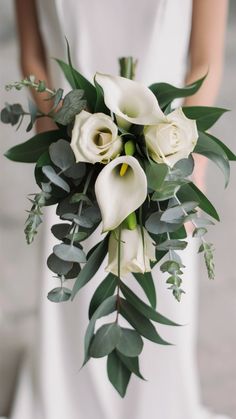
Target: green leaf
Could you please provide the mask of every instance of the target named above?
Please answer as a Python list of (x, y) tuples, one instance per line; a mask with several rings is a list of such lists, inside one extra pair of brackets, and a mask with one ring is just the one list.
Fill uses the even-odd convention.
[(72, 221), (80, 226), (87, 228), (89, 228), (93, 227), (93, 223), (94, 224), (92, 220), (84, 215), (79, 215), (72, 213), (66, 213), (61, 216), (62, 219), (68, 220), (72, 220)]
[(116, 346), (117, 350), (124, 355), (130, 357), (136, 357), (142, 352), (143, 346), (143, 341), (140, 335), (134, 330), (126, 328), (121, 328), (121, 333), (120, 338)]
[(86, 331), (84, 343), (84, 352), (85, 352), (83, 365), (85, 365), (89, 359), (89, 349), (94, 333), (95, 325), (97, 320), (102, 317), (107, 315), (115, 311), (116, 309), (117, 300), (117, 296), (111, 296), (104, 300), (94, 313), (90, 321)]
[(215, 123), (224, 113), (229, 111), (226, 109), (213, 107), (201, 106), (194, 106), (192, 107), (184, 107), (182, 108), (184, 113), (188, 118), (196, 120), (198, 129), (201, 131), (203, 131), (207, 130), (212, 127)]
[(75, 162), (75, 157), (69, 142), (62, 139), (50, 145), (49, 150), (49, 154), (52, 162), (58, 167), (62, 170), (64, 171), (71, 167)]
[(110, 111), (109, 110), (106, 106), (104, 100), (104, 95), (103, 90), (99, 84), (97, 83), (95, 79), (94, 78), (94, 82), (96, 90), (96, 102), (94, 110), (94, 112), (101, 112), (110, 115)]
[(61, 240), (66, 237), (70, 230), (71, 226), (70, 224), (62, 223), (58, 223), (60, 224), (56, 224), (51, 227), (51, 230), (54, 236), (59, 240)]
[(73, 265), (73, 263), (71, 262), (65, 261), (59, 258), (53, 253), (48, 257), (47, 261), (47, 265), (49, 269), (53, 272), (58, 274), (59, 275), (65, 275), (72, 269)]
[(145, 171), (146, 173), (148, 183), (148, 187), (154, 190), (156, 190), (160, 189), (168, 172), (168, 168), (167, 165), (163, 164), (151, 163), (146, 163)]
[(78, 162), (73, 165), (63, 173), (67, 177), (74, 179), (78, 182), (78, 180), (83, 178), (85, 176), (86, 172), (86, 164), (81, 162)]
[(127, 387), (130, 379), (131, 373), (126, 367), (118, 356), (114, 350), (113, 352), (109, 354), (107, 361), (107, 371), (108, 377), (111, 383), (118, 392), (122, 398), (123, 397), (124, 397), (126, 393)]
[(185, 177), (187, 177), (191, 175), (194, 169), (194, 160), (192, 155), (190, 154), (188, 158), (182, 159), (177, 162), (174, 166), (172, 170), (178, 170), (180, 171), (182, 176)]
[(74, 120), (75, 116), (81, 112), (82, 110), (86, 108), (86, 104), (87, 104), (86, 100), (82, 98), (84, 94), (84, 91), (80, 89), (76, 89), (71, 91), (64, 97), (63, 103), (61, 107), (54, 115), (54, 120), (58, 123), (66, 126), (70, 124)]
[(145, 379), (140, 372), (139, 367), (139, 358), (137, 357), (129, 357), (125, 356), (122, 354), (117, 350), (115, 351), (117, 355), (129, 371), (133, 373), (137, 376), (143, 380), (145, 380)]
[(73, 203), (78, 203), (82, 201), (87, 203), (88, 205), (92, 205), (92, 202), (91, 201), (85, 194), (81, 193), (75, 193), (71, 198), (70, 202)]
[(71, 290), (65, 287), (57, 287), (48, 293), (47, 298), (52, 302), (58, 303), (60, 302), (64, 302), (69, 300), (71, 295)]
[(177, 98), (181, 98), (189, 96), (191, 96), (197, 92), (206, 78), (206, 76), (204, 76), (204, 77), (191, 84), (181, 88), (178, 88), (167, 83), (156, 83), (149, 86), (150, 90), (154, 93), (158, 101), (161, 108), (165, 107), (166, 106), (175, 99)]
[(171, 239), (172, 240), (167, 240), (159, 244), (157, 247), (159, 251), (178, 250), (183, 250), (187, 247), (187, 243), (186, 241)]
[(159, 211), (161, 212), (155, 212), (152, 214), (150, 216), (147, 220), (145, 224), (146, 229), (151, 233), (154, 234), (162, 234), (168, 232), (172, 232), (177, 230), (180, 228), (181, 224), (180, 222), (176, 223), (167, 223), (161, 220), (161, 218), (163, 214), (163, 212)]
[(90, 320), (92, 316), (101, 303), (106, 299), (114, 294), (115, 289), (117, 285), (117, 277), (110, 273), (109, 273), (104, 280), (100, 283), (95, 292), (91, 300), (89, 308), (89, 318)]
[(70, 188), (68, 184), (57, 174), (52, 166), (43, 166), (42, 169), (42, 171), (47, 178), (55, 185), (59, 187), (69, 193), (70, 192)]
[(207, 229), (203, 227), (199, 227), (201, 228), (195, 228), (192, 234), (192, 235), (195, 239), (197, 237), (201, 237), (203, 236), (207, 233)]
[(154, 192), (151, 199), (154, 201), (163, 201), (172, 198), (176, 194), (179, 189), (181, 185), (180, 186), (179, 182), (169, 181), (165, 181), (159, 189)]
[(56, 130), (54, 131), (50, 131), (38, 134), (33, 137), (27, 141), (11, 148), (4, 154), (7, 158), (13, 161), (31, 163), (35, 163), (46, 150), (47, 152), (49, 145), (61, 138), (62, 134), (60, 130)]
[(13, 126), (17, 124), (24, 113), (24, 111), (21, 105), (19, 104), (12, 104), (14, 105), (7, 104), (6, 107), (1, 110), (1, 114), (0, 116), (1, 122), (6, 124), (10, 124)]
[(227, 187), (230, 179), (230, 167), (228, 159), (225, 159), (218, 155), (218, 154), (210, 152), (205, 152), (204, 154), (206, 157), (214, 162), (222, 172), (224, 176), (225, 182), (225, 188)]
[(215, 208), (214, 207), (205, 195), (198, 189), (196, 185), (191, 182), (191, 183), (186, 184), (181, 187), (177, 194), (178, 198), (181, 202), (184, 202), (190, 200), (196, 201), (200, 204), (198, 204), (199, 208), (200, 208), (209, 215), (211, 216), (218, 221), (220, 220), (219, 216)]
[(178, 205), (171, 207), (164, 211), (161, 217), (161, 221), (165, 221), (163, 222), (178, 224), (182, 219), (183, 221), (185, 216), (185, 212), (187, 212), (187, 213), (192, 211), (198, 206), (198, 202), (194, 201), (187, 201), (189, 202), (185, 202), (180, 205)]
[(62, 61), (63, 60), (56, 59), (56, 60), (64, 74), (69, 83), (73, 89), (80, 89), (84, 90), (85, 94), (85, 97), (88, 103), (89, 107), (89, 108), (93, 113), (96, 100), (96, 90), (95, 88), (88, 80), (72, 67), (68, 64)]
[(107, 234), (107, 235), (98, 245), (87, 261), (84, 267), (79, 274), (72, 290), (72, 300), (73, 300), (78, 291), (93, 277), (99, 268), (103, 261), (106, 255), (108, 250), (108, 246), (109, 234)]
[(119, 325), (115, 322), (111, 323), (109, 323), (101, 326), (96, 333), (92, 340), (90, 347), (89, 353), (91, 357), (96, 358), (104, 357), (113, 351), (117, 345), (121, 337), (121, 329)]
[(139, 284), (142, 288), (152, 307), (153, 308), (155, 309), (156, 307), (156, 291), (153, 279), (152, 274), (151, 272), (145, 272), (144, 274), (138, 273), (133, 273), (133, 275)]
[(58, 244), (53, 247), (53, 251), (56, 256), (61, 259), (65, 261), (71, 262), (84, 263), (86, 262), (86, 256), (84, 252), (80, 249), (77, 247), (70, 245), (62, 244)]
[(120, 312), (123, 317), (134, 327), (134, 329), (144, 337), (158, 344), (167, 345), (169, 345), (169, 343), (162, 339), (151, 322), (127, 301), (122, 298), (120, 300)]
[(130, 304), (143, 315), (147, 318), (152, 320), (158, 323), (171, 326), (179, 326), (178, 324), (170, 320), (158, 312), (152, 307), (151, 307), (141, 300), (138, 296), (134, 294), (132, 290), (126, 286), (122, 281), (121, 284), (121, 289), (123, 294)]
[(74, 242), (80, 242), (84, 240), (88, 237), (89, 233), (84, 231), (78, 231), (77, 233), (69, 234), (65, 237), (70, 240), (72, 240), (73, 238)]
[(214, 142), (214, 145), (216, 145), (220, 147), (223, 151), (227, 157), (229, 161), (236, 161), (236, 155), (221, 141), (219, 139), (208, 133), (207, 134), (205, 133), (208, 137), (209, 138)]

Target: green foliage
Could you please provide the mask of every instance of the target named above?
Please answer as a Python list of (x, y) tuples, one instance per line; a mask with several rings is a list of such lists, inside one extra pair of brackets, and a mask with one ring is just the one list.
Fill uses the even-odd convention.
[(63, 302), (70, 300), (71, 292), (71, 290), (65, 287), (57, 287), (49, 292), (47, 296), (48, 299), (52, 302), (58, 303)]
[(7, 158), (13, 161), (29, 163), (36, 163), (42, 154), (47, 151), (50, 145), (54, 142), (62, 138), (62, 133), (59, 129), (54, 131), (50, 131), (38, 134), (33, 137), (27, 141), (11, 148), (4, 154)]
[(76, 89), (71, 91), (65, 96), (62, 106), (54, 115), (54, 121), (62, 125), (68, 125), (74, 121), (75, 116), (81, 112), (82, 110), (86, 108), (87, 103), (85, 99), (83, 99), (84, 93), (84, 91), (80, 89)]
[(145, 170), (147, 178), (148, 183), (148, 187), (153, 190), (156, 190), (160, 189), (168, 172), (168, 167), (164, 164), (150, 163), (146, 163)]
[(136, 357), (142, 352), (143, 346), (143, 341), (140, 335), (134, 330), (127, 328), (123, 328), (122, 326), (121, 330), (121, 334), (119, 339), (116, 345), (116, 349), (122, 354), (129, 357)]
[(70, 245), (64, 244), (58, 244), (53, 247), (53, 253), (59, 258), (64, 261), (81, 263), (85, 263), (86, 262), (86, 258), (85, 254), (80, 248), (76, 247), (71, 244)]
[(148, 319), (143, 315), (132, 305), (127, 301), (122, 298), (120, 300), (120, 312), (125, 319), (131, 324), (138, 333), (150, 340), (158, 344), (165, 345), (169, 345), (169, 343), (162, 339), (149, 319)]
[(49, 153), (51, 161), (59, 168), (63, 171), (65, 171), (75, 164), (75, 157), (70, 145), (69, 142), (62, 139), (61, 139), (56, 142), (51, 144), (49, 147)]
[(39, 225), (42, 223), (42, 208), (45, 206), (46, 200), (50, 198), (50, 194), (47, 193), (43, 191), (37, 194), (33, 194), (34, 198), (33, 199), (29, 199), (32, 204), (31, 210), (27, 212), (29, 213), (29, 214), (25, 223), (25, 228), (24, 230), (26, 238), (27, 244), (31, 244), (33, 242), (34, 238), (37, 233)]
[(200, 247), (199, 252), (203, 252), (204, 254), (204, 258), (207, 269), (209, 279), (214, 279), (215, 277), (215, 273), (214, 256), (213, 254), (214, 248), (212, 243), (208, 243), (204, 241), (203, 241), (201, 246)]
[(73, 263), (68, 261), (65, 261), (61, 259), (53, 253), (51, 253), (48, 258), (47, 261), (48, 268), (55, 273), (59, 275), (65, 275), (72, 269), (73, 265)]
[(191, 84), (186, 86), (182, 88), (178, 88), (167, 83), (156, 83), (149, 86), (150, 89), (155, 95), (161, 108), (164, 108), (169, 104), (175, 99), (184, 97), (191, 96), (197, 92), (206, 78), (206, 76), (204, 76), (204, 77)]
[(194, 106), (192, 107), (183, 107), (183, 111), (184, 113), (188, 118), (196, 120), (198, 129), (201, 131), (205, 131), (211, 128), (220, 117), (226, 112), (229, 110), (225, 109), (212, 107), (202, 106)]
[(111, 323), (109, 323), (101, 326), (97, 331), (91, 342), (89, 353), (91, 357), (96, 358), (104, 357), (105, 356), (112, 352), (116, 347), (121, 338), (122, 332), (120, 326), (115, 322)]
[(151, 305), (151, 307), (155, 309), (156, 307), (156, 291), (153, 279), (152, 274), (151, 272), (145, 272), (144, 274), (138, 273), (133, 273), (133, 277), (134, 276), (136, 280), (142, 288), (147, 298)]
[(1, 122), (6, 124), (10, 124), (13, 126), (17, 124), (25, 113), (21, 105), (22, 104), (17, 104), (9, 105), (11, 104), (6, 104), (5, 109), (4, 107), (1, 111), (0, 119), (1, 117)]
[(99, 285), (96, 290), (90, 302), (89, 311), (89, 318), (90, 320), (96, 310), (103, 301), (114, 294), (116, 286), (117, 286), (117, 277), (110, 273), (105, 277), (105, 278)]
[(103, 239), (105, 240), (101, 241), (94, 251), (90, 256), (87, 261), (87, 262), (84, 267), (79, 274), (72, 290), (72, 301), (78, 292), (95, 274), (99, 268), (103, 261), (107, 253), (108, 249), (108, 243), (109, 235), (108, 235)]
[(46, 177), (50, 180), (50, 182), (59, 187), (68, 193), (70, 192), (70, 186), (56, 173), (55, 169), (51, 166), (47, 165), (49, 166), (44, 166), (42, 167), (42, 171)]
[(115, 388), (117, 390), (121, 397), (124, 397), (126, 393), (127, 387), (130, 379), (131, 373), (126, 367), (119, 357), (115, 351), (113, 351), (113, 352), (109, 354), (107, 361), (107, 371), (108, 377), (111, 383)]

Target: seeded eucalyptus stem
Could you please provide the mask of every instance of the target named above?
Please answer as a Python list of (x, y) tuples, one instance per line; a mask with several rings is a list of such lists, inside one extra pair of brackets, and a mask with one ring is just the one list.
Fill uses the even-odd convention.
[(24, 79), (20, 81), (14, 82), (5, 86), (6, 90), (8, 91), (14, 88), (17, 90), (21, 90), (23, 87), (27, 87), (35, 89), (38, 93), (47, 92), (51, 97), (55, 96), (56, 92), (56, 90), (48, 89), (50, 88), (46, 87), (44, 82), (42, 81), (36, 82), (34, 76), (28, 76), (30, 77)]

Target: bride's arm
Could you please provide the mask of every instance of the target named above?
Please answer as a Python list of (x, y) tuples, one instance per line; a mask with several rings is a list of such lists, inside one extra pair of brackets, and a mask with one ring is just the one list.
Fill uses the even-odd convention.
[[(223, 65), (225, 32), (227, 19), (228, 0), (193, 0), (192, 28), (191, 33), (189, 53), (190, 65), (186, 80), (188, 84), (198, 79), (208, 72), (208, 75), (201, 88), (194, 96), (187, 98), (184, 104), (188, 106), (195, 106), (199, 105), (212, 106), (216, 99), (219, 89)], [(206, 167), (206, 158), (195, 155), (196, 169), (194, 176), (194, 180), (200, 189), (204, 189), (204, 179)]]
[[(44, 80), (47, 86), (51, 87), (51, 83), (48, 72), (46, 56), (38, 19), (36, 4), (36, 0), (15, 0), (15, 10), (19, 36), (20, 60), (22, 73), (24, 77), (31, 75), (31, 74), (35, 75), (38, 80)], [(41, 110), (46, 113), (49, 111), (51, 104), (43, 99), (48, 95), (43, 93), (38, 94), (34, 91), (32, 91), (36, 103)], [(41, 118), (37, 122), (37, 131), (43, 131), (54, 128), (53, 122), (47, 118)]]

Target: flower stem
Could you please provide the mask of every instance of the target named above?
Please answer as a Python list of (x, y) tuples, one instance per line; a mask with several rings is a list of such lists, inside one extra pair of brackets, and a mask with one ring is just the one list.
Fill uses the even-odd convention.
[(134, 61), (133, 57), (122, 57), (119, 59), (120, 69), (120, 76), (133, 80), (135, 77), (136, 68), (137, 64), (137, 60)]
[(117, 302), (116, 307), (117, 309), (116, 320), (114, 321), (118, 322), (119, 313), (120, 309), (120, 290), (121, 272), (120, 268), (121, 266), (121, 226), (119, 226), (118, 229), (118, 263), (117, 286)]

